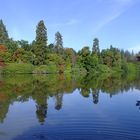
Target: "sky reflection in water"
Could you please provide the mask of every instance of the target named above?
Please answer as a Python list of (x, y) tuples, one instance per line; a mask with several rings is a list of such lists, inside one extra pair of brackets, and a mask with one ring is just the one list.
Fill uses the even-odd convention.
[(39, 75), (41, 76), (33, 75), (18, 75), (16, 76), (7, 76), (1, 77), (0, 84), (0, 139), (9, 139), (22, 140), (35, 139), (64, 140), (78, 139), (82, 140), (89, 139), (114, 139), (118, 140), (123, 139), (140, 139), (139, 133), (140, 127), (140, 112), (139, 108), (140, 92), (140, 79), (138, 75), (131, 75), (123, 77), (121, 76), (99, 76), (93, 77), (89, 76), (81, 77), (76, 77), (60, 75)]

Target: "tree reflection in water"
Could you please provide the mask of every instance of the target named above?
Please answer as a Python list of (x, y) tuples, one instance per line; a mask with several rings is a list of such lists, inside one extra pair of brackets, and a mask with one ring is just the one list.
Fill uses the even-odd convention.
[(94, 89), (93, 91), (92, 89), (93, 102), (95, 104), (97, 104), (99, 100), (99, 90), (98, 89)]
[[(88, 97), (91, 95), (93, 99), (93, 104), (98, 104), (99, 100), (99, 96), (100, 92), (102, 92), (110, 95), (110, 97), (111, 97), (116, 94), (124, 92), (134, 88), (140, 90), (140, 80), (139, 75), (127, 75), (123, 76), (119, 75), (115, 76), (101, 75), (99, 76), (87, 75), (84, 77), (79, 77), (70, 75), (66, 76), (62, 75), (17, 75), (15, 76), (4, 76), (0, 82), (0, 121), (2, 124), (4, 120), (8, 111), (10, 105), (15, 101), (24, 102), (28, 101), (30, 98), (34, 100), (36, 104), (36, 115), (40, 124), (44, 124), (45, 120), (47, 116), (48, 104), (48, 99), (52, 97), (54, 98), (55, 109), (58, 110), (62, 109), (63, 103), (63, 98), (65, 94), (69, 94), (73, 93), (74, 90), (78, 89), (80, 94), (84, 97)], [(140, 106), (139, 100), (136, 104), (136, 106)]]
[(55, 108), (56, 110), (60, 110), (62, 107), (63, 98), (63, 94), (61, 93), (59, 93), (54, 96), (55, 98)]
[(136, 102), (136, 106), (139, 107), (140, 110), (140, 100)]

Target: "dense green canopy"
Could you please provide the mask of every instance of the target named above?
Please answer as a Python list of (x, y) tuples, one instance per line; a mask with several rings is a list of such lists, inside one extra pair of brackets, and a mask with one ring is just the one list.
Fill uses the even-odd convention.
[(93, 41), (93, 45), (91, 48), (88, 46), (83, 47), (78, 53), (73, 49), (72, 50), (71, 45), (70, 48), (65, 48), (63, 45), (63, 37), (62, 35), (58, 30), (55, 34), (54, 43), (52, 43), (48, 44), (48, 42), (47, 29), (43, 20), (39, 21), (36, 27), (36, 36), (34, 40), (30, 44), (28, 41), (24, 40), (20, 40), (16, 41), (11, 38), (9, 38), (7, 30), (5, 25), (4, 25), (2, 20), (0, 20), (0, 44), (5, 46), (7, 49), (7, 51), (3, 51), (0, 46), (0, 58), (4, 60), (7, 63), (24, 63), (41, 66), (36, 71), (40, 71), (41, 68), (44, 74), (44, 71), (46, 74), (46, 69), (52, 72), (57, 72), (61, 73), (66, 72), (78, 72), (96, 73), (111, 72), (112, 70), (127, 71), (127, 62), (134, 62), (138, 59), (136, 59), (136, 55), (132, 50), (132, 53), (127, 50), (125, 51), (112, 46), (112, 45), (107, 49), (101, 49), (99, 43), (100, 42), (98, 38), (94, 38)]

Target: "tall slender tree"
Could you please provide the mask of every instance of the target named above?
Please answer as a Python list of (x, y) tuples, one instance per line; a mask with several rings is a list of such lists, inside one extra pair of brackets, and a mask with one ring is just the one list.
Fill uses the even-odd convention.
[(39, 21), (39, 22), (36, 29), (36, 39), (33, 46), (33, 52), (35, 55), (35, 57), (33, 62), (36, 66), (37, 65), (45, 64), (46, 53), (47, 41), (48, 41), (47, 36), (47, 28), (46, 28), (43, 20)]
[(44, 47), (48, 46), (47, 45), (47, 40), (48, 42), (47, 35), (47, 29), (45, 25), (43, 20), (39, 21), (39, 22), (37, 26), (36, 33), (36, 44), (40, 45)]
[(3, 22), (4, 21), (0, 20), (0, 44), (4, 44), (5, 45), (8, 39), (9, 38), (8, 33), (6, 29), (6, 27)]
[(97, 54), (97, 56), (100, 52), (99, 46), (99, 42), (98, 38), (95, 38), (93, 41), (92, 53), (95, 54)]
[(55, 37), (55, 43), (54, 48), (55, 46), (55, 51), (58, 53), (62, 53), (63, 51), (63, 39), (61, 34), (59, 33), (61, 32), (56, 32)]

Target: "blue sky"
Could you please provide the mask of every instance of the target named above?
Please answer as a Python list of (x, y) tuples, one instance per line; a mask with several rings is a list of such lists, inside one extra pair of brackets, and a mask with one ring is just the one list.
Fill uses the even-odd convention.
[(64, 47), (71, 47), (77, 50), (81, 49), (84, 46), (88, 46), (92, 47), (93, 39), (96, 37), (98, 37), (100, 41), (100, 48), (103, 49), (108, 47), (112, 44), (115, 47), (131, 50), (133, 49), (135, 52), (140, 51), (140, 0), (0, 0), (1, 5), (0, 12), (0, 16), (3, 20), (6, 25), (10, 37), (14, 38), (16, 40), (24, 39), (30, 42), (35, 38), (35, 32), (36, 26), (39, 20), (44, 20), (48, 31), (48, 42), (53, 44), (54, 40), (54, 36), (55, 32), (59, 31), (63, 35)]

